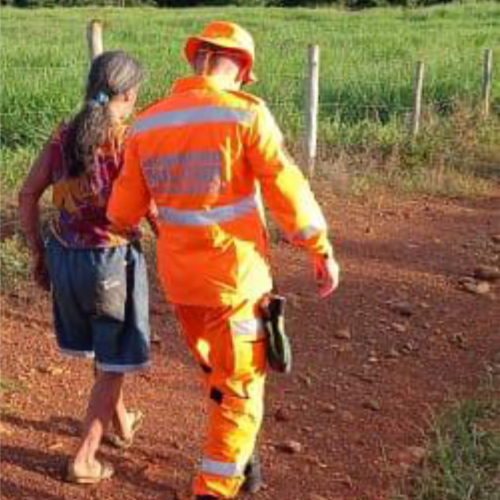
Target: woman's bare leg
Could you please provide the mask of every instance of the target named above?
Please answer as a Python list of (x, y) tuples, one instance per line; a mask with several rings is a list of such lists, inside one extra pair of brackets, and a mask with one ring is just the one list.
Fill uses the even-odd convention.
[(122, 417), (125, 410), (123, 404), (123, 400), (119, 403), (122, 396), (122, 388), (124, 379), (124, 375), (119, 373), (103, 372), (98, 372), (90, 397), (86, 415), (83, 424), (82, 438), (78, 449), (75, 455), (73, 466), (76, 474), (81, 475), (94, 475), (100, 473), (100, 467), (95, 457), (105, 431), (114, 414), (119, 410)]
[(113, 426), (116, 433), (122, 439), (126, 440), (130, 439), (132, 434), (131, 427), (130, 417), (127, 411), (124, 403), (123, 394), (123, 389), (121, 389), (116, 405), (112, 420)]

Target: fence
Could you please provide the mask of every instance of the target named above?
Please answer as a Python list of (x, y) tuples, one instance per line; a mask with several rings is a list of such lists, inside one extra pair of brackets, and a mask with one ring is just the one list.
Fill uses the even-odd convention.
[[(320, 61), (324, 53), (317, 44), (308, 47), (303, 72), (293, 72), (288, 68), (277, 68), (280, 77), (277, 81), (283, 98), (268, 100), (271, 109), (279, 116), (285, 117), (289, 121), (292, 110), (296, 115), (300, 127), (307, 172), (310, 177), (314, 176), (317, 162), (319, 137), (321, 133), (321, 114), (351, 119), (353, 115), (369, 118), (375, 122), (382, 122), (394, 112), (402, 118), (406, 128), (406, 141), (416, 141), (423, 125), (423, 111), (429, 106), (447, 109), (456, 101), (452, 96), (429, 99), (426, 83), (433, 66), (417, 60), (413, 65), (407, 61), (399, 67), (397, 72), (400, 84), (411, 88), (411, 94), (403, 101), (399, 95), (391, 101), (380, 102), (375, 99), (358, 103), (344, 102), (341, 95), (333, 99), (324, 85), (324, 81), (334, 88), (347, 87), (352, 90), (352, 86), (339, 75), (328, 74), (328, 65)], [(56, 121), (75, 112), (73, 105), (77, 100), (67, 99), (66, 103), (58, 97), (57, 103), (45, 103), (38, 109), (13, 108), (8, 110), (0, 110), (0, 143), (2, 134), (2, 120), (12, 117), (28, 121), (36, 122), (40, 142), (44, 140)], [(483, 117), (487, 118), (492, 112), (493, 92), (493, 50), (485, 49), (482, 61), (479, 52), (477, 77), (468, 89), (475, 88), (479, 98), (475, 100)], [(25, 64), (9, 65), (5, 74), (17, 71), (23, 74), (28, 68), (31, 76), (42, 74), (49, 79), (65, 79), (70, 72), (82, 81), (89, 64), (81, 55), (77, 58), (48, 66), (41, 64), (30, 64), (29, 69)], [(104, 51), (103, 24), (95, 19), (86, 26), (87, 49), (90, 59)], [(18, 222), (14, 217), (9, 220), (0, 220), (0, 232), (17, 228)], [(152, 75), (155, 82), (163, 82), (166, 70), (155, 67)], [(370, 81), (373, 87), (387, 86), (387, 82), (381, 78)], [(5, 158), (0, 148), (0, 162), (6, 164)], [(2, 69), (0, 65), (0, 83), (1, 87)], [(285, 128), (291, 125), (287, 122)]]
[[(370, 120), (376, 123), (385, 123), (395, 116), (405, 124), (407, 140), (416, 140), (422, 127), (422, 111), (430, 105), (441, 110), (449, 109), (455, 101), (454, 97), (436, 95), (430, 99), (428, 94), (427, 75), (433, 71), (432, 65), (418, 60), (413, 67), (407, 60), (397, 68), (398, 88), (389, 86), (387, 80), (373, 78), (370, 82), (373, 89), (384, 88), (384, 99), (377, 101), (377, 91), (374, 98), (356, 101), (356, 87), (330, 71), (329, 63), (320, 62), (320, 45), (313, 45), (307, 49), (307, 61), (302, 72), (293, 72), (283, 64), (275, 69), (280, 78), (273, 82), (263, 79), (270, 92), (281, 97), (268, 99), (271, 109), (282, 119), (285, 130), (294, 129), (303, 136), (303, 149), (309, 176), (313, 176), (315, 171), (319, 137), (323, 134), (322, 119), (326, 117), (337, 123)], [(17, 132), (9, 123), (8, 117), (23, 115), (37, 124), (36, 133), (47, 133), (45, 123), (53, 123), (62, 115), (67, 115), (74, 111), (69, 99), (61, 98), (52, 100), (49, 107), (44, 101), (39, 109), (23, 109), (24, 103), (20, 106), (1, 111), (4, 125), (7, 117), (7, 136), (20, 144), (24, 139), (24, 130), (21, 126)], [(487, 48), (477, 79), (468, 89), (477, 88), (477, 94), (481, 96), (479, 103), (482, 113), (486, 118), (491, 112), (493, 77), (493, 51)], [(30, 65), (30, 74), (44, 74), (53, 81), (59, 79), (64, 80), (70, 71), (78, 73), (82, 79), (88, 65), (74, 60), (59, 66)], [(101, 23), (94, 21), (87, 28), (88, 48), (94, 55), (103, 50), (103, 27)], [(159, 85), (168, 69), (155, 66), (152, 73), (153, 81)], [(352, 92), (354, 96), (352, 100), (345, 99), (342, 90)], [(16, 67), (11, 65), (8, 69), (16, 71)], [(367, 85), (366, 81), (361, 81), (362, 85)], [(323, 48), (321, 56), (326, 52)], [(21, 65), (19, 71), (24, 71)]]
[[(318, 45), (311, 45), (308, 50), (308, 58), (307, 75), (305, 89), (305, 95), (304, 112), (305, 116), (304, 147), (307, 169), (309, 177), (314, 177), (317, 151), (319, 92), (320, 72), (319, 68), (320, 58), (320, 49)], [(411, 140), (415, 140), (419, 133), (421, 125), (425, 67), (424, 61), (417, 61), (415, 68), (415, 74), (413, 82), (413, 95), (408, 134)], [(489, 116), (491, 105), (491, 95), (493, 68), (493, 53), (492, 49), (486, 49), (484, 53), (483, 78), (482, 83), (482, 112), (485, 119)], [(93, 20), (88, 24), (87, 36), (90, 58), (93, 59), (103, 51), (103, 30), (101, 21)]]

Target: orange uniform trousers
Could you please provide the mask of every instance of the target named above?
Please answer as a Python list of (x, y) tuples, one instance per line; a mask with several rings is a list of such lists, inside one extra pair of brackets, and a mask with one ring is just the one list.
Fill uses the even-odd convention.
[(220, 306), (212, 307), (185, 305), (175, 305), (174, 309), (189, 348), (204, 372), (209, 398), (209, 416), (208, 431), (200, 469), (194, 481), (193, 490), (195, 495), (211, 495), (219, 498), (232, 498), (236, 496), (244, 479), (244, 469), (253, 452), (263, 416), (264, 387), (266, 374), (266, 358), (265, 339), (258, 308), (258, 302), (247, 300), (236, 306)]

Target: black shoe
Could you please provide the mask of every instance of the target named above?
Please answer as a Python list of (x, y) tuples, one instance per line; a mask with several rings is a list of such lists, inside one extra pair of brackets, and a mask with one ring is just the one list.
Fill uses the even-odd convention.
[(257, 452), (254, 452), (252, 456), (246, 466), (244, 471), (245, 479), (243, 484), (241, 488), (242, 490), (251, 494), (257, 493), (261, 489), (263, 485), (262, 472), (259, 457)]
[(216, 497), (209, 495), (198, 495), (197, 497), (196, 495), (196, 500), (218, 500), (217, 497)]

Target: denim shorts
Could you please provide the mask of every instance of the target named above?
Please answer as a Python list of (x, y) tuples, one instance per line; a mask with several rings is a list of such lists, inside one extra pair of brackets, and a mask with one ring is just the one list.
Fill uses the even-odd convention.
[(47, 243), (46, 259), (51, 281), (53, 299), (54, 323), (57, 340), (62, 352), (70, 355), (95, 358), (97, 368), (103, 371), (123, 373), (142, 369), (149, 365), (149, 349), (150, 345), (148, 287), (146, 264), (139, 243), (133, 243), (122, 246), (93, 249), (74, 249), (65, 247), (52, 236)]

